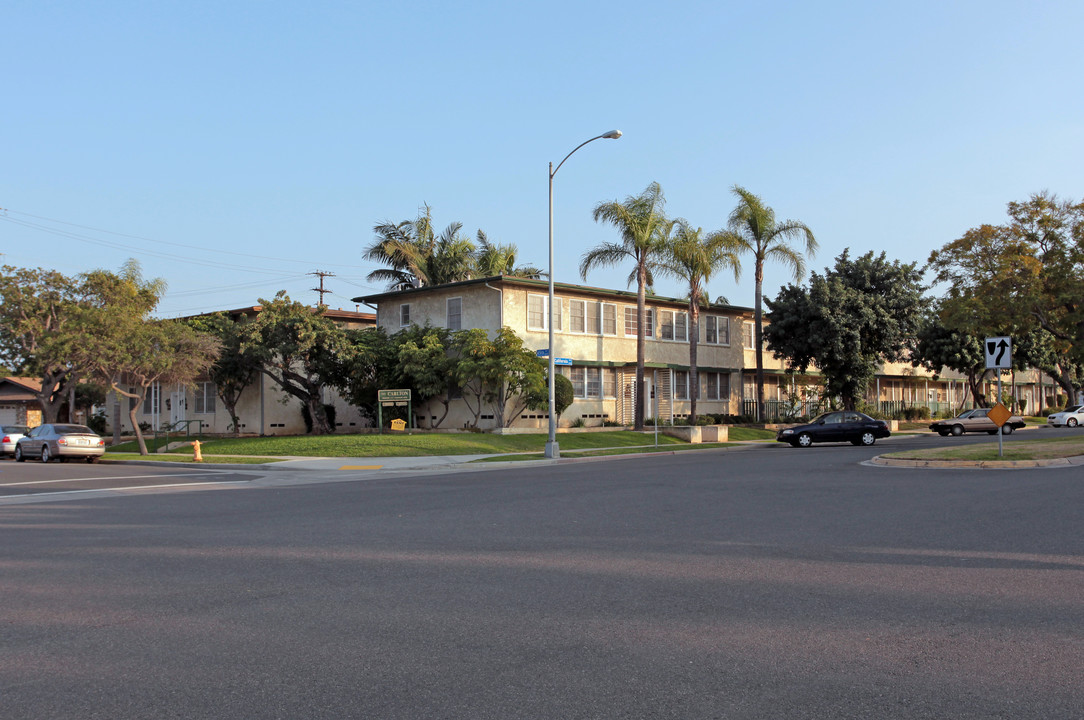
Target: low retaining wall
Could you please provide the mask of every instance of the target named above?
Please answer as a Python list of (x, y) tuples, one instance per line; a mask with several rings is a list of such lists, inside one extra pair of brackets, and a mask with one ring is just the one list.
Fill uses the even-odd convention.
[(706, 425), (704, 426), (679, 426), (661, 427), (660, 429), (664, 434), (681, 439), (691, 444), (727, 442), (729, 438), (729, 425)]

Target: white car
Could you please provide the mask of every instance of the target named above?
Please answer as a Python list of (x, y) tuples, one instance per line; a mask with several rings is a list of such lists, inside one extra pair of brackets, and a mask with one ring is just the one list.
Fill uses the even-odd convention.
[(0, 427), (0, 457), (13, 455), (17, 441), (28, 432), (28, 427), (19, 425), (5, 425)]
[(1054, 427), (1060, 427), (1064, 426), (1071, 427), (1075, 427), (1084, 422), (1084, 405), (1068, 406), (1065, 410), (1052, 414), (1048, 418), (1048, 424)]

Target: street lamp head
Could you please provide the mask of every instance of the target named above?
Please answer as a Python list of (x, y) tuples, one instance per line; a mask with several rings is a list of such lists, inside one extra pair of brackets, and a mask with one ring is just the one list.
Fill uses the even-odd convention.
[(601, 136), (602, 138), (611, 139), (617, 139), (622, 136), (622, 132), (619, 130), (613, 130), (606, 133)]

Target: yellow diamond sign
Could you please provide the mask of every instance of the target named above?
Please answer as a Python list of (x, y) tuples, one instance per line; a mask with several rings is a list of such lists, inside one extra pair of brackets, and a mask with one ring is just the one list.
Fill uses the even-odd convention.
[(1010, 411), (1003, 404), (999, 402), (991, 408), (987, 416), (996, 426), (1001, 427), (1009, 420), (1012, 415)]

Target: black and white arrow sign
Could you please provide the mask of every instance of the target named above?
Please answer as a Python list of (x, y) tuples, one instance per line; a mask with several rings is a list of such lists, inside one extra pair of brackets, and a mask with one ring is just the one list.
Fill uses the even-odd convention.
[(992, 337), (986, 338), (984, 343), (985, 365), (986, 369), (1010, 369), (1012, 361), (1012, 342), (1010, 337), (1001, 336), (1003, 337)]

